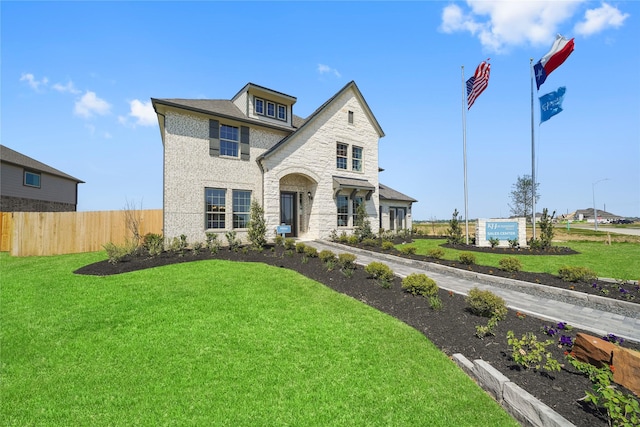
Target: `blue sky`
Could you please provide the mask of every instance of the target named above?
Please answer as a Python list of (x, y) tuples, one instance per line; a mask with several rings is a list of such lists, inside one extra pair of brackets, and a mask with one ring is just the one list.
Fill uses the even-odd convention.
[[(449, 219), (454, 209), (464, 213), (462, 89), (462, 65), (467, 79), (483, 59), (491, 58), (490, 83), (466, 115), (468, 218), (509, 216), (511, 188), (519, 176), (531, 175), (531, 57), (535, 63), (550, 49), (557, 33), (575, 39), (575, 51), (534, 94), (536, 173), (541, 197), (536, 206), (563, 213), (592, 207), (594, 194), (597, 207), (624, 216), (640, 216), (640, 7), (637, 1), (515, 1), (421, 2), (1, 2), (1, 143), (85, 181), (79, 188), (79, 211), (118, 210), (132, 203), (147, 209), (162, 208), (162, 146), (157, 122), (149, 98), (200, 98), (229, 99), (249, 81), (297, 97), (293, 113), (305, 118), (349, 81), (355, 80), (386, 135), (380, 142), (381, 182), (419, 200), (413, 211), (414, 220)], [(538, 97), (566, 85), (564, 111), (540, 125)]]

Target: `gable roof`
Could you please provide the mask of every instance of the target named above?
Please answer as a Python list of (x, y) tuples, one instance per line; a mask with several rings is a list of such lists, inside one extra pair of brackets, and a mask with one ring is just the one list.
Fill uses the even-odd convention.
[(0, 145), (0, 159), (3, 163), (7, 163), (26, 168), (35, 171), (46, 173), (64, 178), (80, 183), (84, 183), (84, 181), (78, 179), (59, 170), (45, 164), (32, 158), (22, 154), (3, 145)]
[(389, 187), (379, 183), (379, 199), (393, 200), (413, 202), (417, 202), (417, 200), (412, 198)]
[(304, 121), (296, 131), (284, 138), (257, 158), (257, 162), (273, 153), (295, 135), (295, 133), (302, 130), (327, 108), (331, 103), (348, 90), (351, 89), (355, 90), (356, 95), (365, 108), (364, 107), (365, 112), (371, 120), (380, 137), (384, 137), (384, 133), (379, 124), (354, 81), (348, 83), (333, 96), (324, 103), (306, 119)]

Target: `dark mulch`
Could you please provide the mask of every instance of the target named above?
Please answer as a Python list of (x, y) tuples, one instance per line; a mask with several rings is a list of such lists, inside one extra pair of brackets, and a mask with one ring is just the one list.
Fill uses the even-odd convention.
[[(400, 278), (396, 278), (390, 289), (383, 288), (367, 275), (362, 267), (358, 267), (350, 278), (338, 270), (329, 271), (318, 258), (309, 258), (304, 263), (302, 255), (291, 251), (285, 252), (280, 248), (268, 248), (261, 252), (240, 250), (236, 252), (223, 249), (214, 256), (205, 251), (198, 254), (187, 253), (182, 256), (166, 253), (157, 257), (136, 257), (113, 265), (105, 261), (86, 266), (76, 271), (77, 274), (110, 275), (176, 263), (210, 259), (256, 262), (294, 270), (331, 288), (369, 305), (402, 321), (421, 332), (447, 355), (460, 353), (470, 360), (483, 359), (507, 376), (511, 380), (549, 406), (577, 426), (608, 426), (606, 416), (591, 407), (580, 402), (586, 390), (591, 390), (592, 383), (567, 363), (560, 372), (548, 373), (520, 367), (513, 362), (506, 338), (507, 331), (512, 330), (519, 337), (528, 332), (534, 332), (540, 340), (552, 339), (543, 333), (544, 326), (555, 327), (554, 323), (537, 319), (531, 316), (522, 317), (510, 310), (505, 320), (498, 323), (494, 335), (480, 339), (475, 336), (475, 325), (485, 325), (487, 319), (476, 316), (468, 312), (464, 297), (441, 290), (439, 295), (443, 302), (443, 308), (437, 311), (430, 309), (427, 298), (414, 296), (402, 291)], [(554, 357), (564, 364), (564, 352), (571, 349), (554, 344), (550, 347)], [(640, 350), (640, 344), (625, 341), (622, 346)], [(562, 331), (562, 333), (573, 338), (580, 330)], [(556, 335), (553, 342), (559, 342)]]

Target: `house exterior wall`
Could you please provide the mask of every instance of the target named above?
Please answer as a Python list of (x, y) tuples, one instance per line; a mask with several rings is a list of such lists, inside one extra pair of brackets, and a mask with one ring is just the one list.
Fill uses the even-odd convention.
[[(383, 231), (392, 230), (395, 232), (399, 232), (403, 229), (412, 230), (412, 225), (411, 202), (392, 200), (380, 200), (381, 221), (377, 223)], [(397, 221), (397, 217), (394, 217), (394, 224), (391, 228), (390, 219), (390, 210), (401, 208), (405, 209), (405, 225), (398, 230)]]
[(40, 174), (40, 188), (24, 185), (24, 167), (2, 162), (0, 170), (0, 193), (2, 197), (2, 211), (10, 212), (15, 211), (75, 211), (77, 202), (77, 182), (57, 176), (42, 172), (34, 171)]
[[(333, 176), (362, 179), (378, 189), (378, 149), (379, 135), (352, 89), (343, 93), (331, 103), (317, 116), (288, 141), (263, 160), (265, 193), (264, 202), (265, 217), (268, 230), (274, 229), (279, 223), (279, 193), (286, 183), (285, 178), (292, 175), (305, 177), (295, 189), (303, 194), (303, 208), (302, 226), (307, 225), (306, 229), (301, 231), (299, 237), (306, 239), (328, 238), (333, 230), (350, 233), (354, 230), (350, 222), (350, 227), (337, 227), (337, 206), (333, 180)], [(363, 147), (363, 172), (336, 169), (336, 142)], [(368, 216), (374, 230), (378, 220), (378, 191), (376, 190), (365, 204)], [(348, 111), (354, 112), (354, 124), (348, 123)], [(309, 190), (312, 194), (313, 199), (309, 201), (306, 194)], [(367, 193), (361, 190), (357, 196), (363, 196)]]
[[(251, 190), (251, 199), (263, 203), (262, 175), (255, 159), (284, 137), (284, 133), (272, 132), (257, 128), (250, 128), (250, 157), (249, 161), (222, 157), (211, 157), (209, 151), (209, 116), (194, 113), (186, 114), (169, 110), (165, 114), (164, 154), (164, 227), (163, 232), (165, 237), (169, 239), (185, 234), (189, 242), (205, 242), (207, 230), (220, 234), (219, 239), (225, 243), (224, 233), (232, 230), (232, 190)], [(225, 229), (205, 230), (205, 188), (220, 188), (226, 190), (226, 201)], [(220, 123), (235, 126), (243, 126), (247, 124), (219, 118)], [(237, 237), (246, 241), (246, 229), (236, 229)]]

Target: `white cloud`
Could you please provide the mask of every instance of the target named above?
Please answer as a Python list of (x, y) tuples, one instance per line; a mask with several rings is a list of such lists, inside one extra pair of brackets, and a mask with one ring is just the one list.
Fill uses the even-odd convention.
[(136, 125), (145, 126), (152, 126), (156, 125), (157, 121), (157, 116), (153, 108), (151, 101), (143, 102), (136, 99), (130, 102), (130, 109), (129, 116), (136, 118)]
[(486, 51), (499, 53), (507, 51), (512, 47), (525, 44), (538, 45), (546, 45), (552, 40), (559, 29), (560, 25), (571, 18), (580, 4), (584, 0), (571, 0), (554, 2), (544, 1), (508, 1), (500, 0), (483, 1), (466, 1), (468, 7), (467, 11), (463, 10), (459, 3), (446, 6), (443, 10), (440, 30), (446, 33), (467, 32), (478, 38)]
[(34, 75), (30, 73), (23, 73), (21, 76), (20, 81), (26, 81), (29, 86), (36, 91), (39, 90), (40, 86), (46, 86), (48, 82), (48, 78), (46, 77), (42, 78), (40, 81), (36, 80)]
[(85, 118), (91, 118), (94, 114), (103, 115), (108, 114), (110, 111), (111, 105), (101, 98), (98, 98), (94, 92), (88, 91), (75, 103), (74, 113)]
[(326, 65), (322, 64), (318, 64), (318, 68), (317, 69), (320, 74), (324, 74), (329, 73), (333, 74), (340, 79), (341, 75), (336, 69), (332, 69), (332, 68)]
[(52, 86), (53, 89), (59, 92), (66, 93), (78, 94), (82, 92), (76, 88), (75, 87), (73, 83), (74, 82), (69, 81), (64, 85), (60, 83), (57, 83)]
[(584, 20), (575, 25), (574, 31), (578, 34), (588, 36), (602, 31), (610, 27), (619, 28), (629, 16), (629, 14), (623, 14), (620, 10), (605, 3), (604, 2), (600, 8), (587, 10), (585, 13)]

